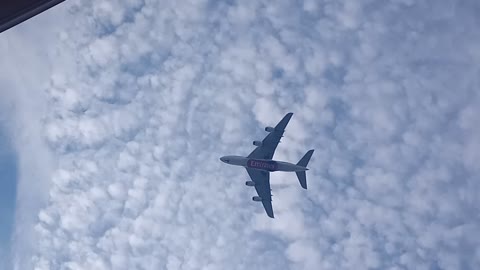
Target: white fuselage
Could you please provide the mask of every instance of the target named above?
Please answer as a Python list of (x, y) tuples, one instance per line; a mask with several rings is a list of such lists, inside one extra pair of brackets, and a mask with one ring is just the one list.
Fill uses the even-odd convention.
[(268, 171), (272, 172), (275, 171), (283, 171), (287, 172), (300, 171), (304, 171), (309, 170), (305, 167), (301, 166), (287, 162), (271, 160), (261, 159), (253, 159), (245, 157), (239, 156), (224, 156), (219, 159), (223, 162), (231, 165), (242, 166), (248, 168), (259, 170)]

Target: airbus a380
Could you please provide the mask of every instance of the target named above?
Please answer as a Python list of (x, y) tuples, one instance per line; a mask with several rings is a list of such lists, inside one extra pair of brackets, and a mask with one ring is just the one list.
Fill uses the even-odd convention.
[(265, 130), (270, 133), (261, 141), (254, 141), (253, 144), (258, 147), (246, 157), (240, 156), (224, 156), (220, 158), (221, 161), (228, 164), (245, 167), (251, 179), (244, 184), (255, 187), (258, 196), (254, 196), (251, 200), (260, 202), (261, 201), (268, 216), (274, 218), (271, 195), (271, 190), (269, 178), (271, 172), (278, 171), (291, 172), (295, 172), (302, 188), (307, 189), (306, 175), (307, 165), (314, 151), (310, 150), (303, 156), (297, 164), (281, 161), (272, 160), (275, 151), (278, 144), (283, 136), (285, 129), (293, 114), (288, 112), (283, 118), (275, 127), (266, 127)]

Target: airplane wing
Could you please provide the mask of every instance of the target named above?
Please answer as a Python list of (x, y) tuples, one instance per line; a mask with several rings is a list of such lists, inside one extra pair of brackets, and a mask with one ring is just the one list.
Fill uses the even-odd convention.
[(249, 175), (253, 182), (255, 182), (255, 188), (257, 192), (258, 196), (262, 198), (262, 203), (266, 212), (269, 217), (274, 218), (271, 195), (271, 191), (269, 179), (269, 172), (246, 168)]
[(249, 154), (248, 158), (267, 159), (272, 159), (277, 146), (280, 140), (284, 133), (286, 127), (293, 114), (294, 113), (287, 113), (279, 123), (275, 126), (274, 131), (270, 132), (264, 139), (261, 146), (258, 146), (254, 151)]

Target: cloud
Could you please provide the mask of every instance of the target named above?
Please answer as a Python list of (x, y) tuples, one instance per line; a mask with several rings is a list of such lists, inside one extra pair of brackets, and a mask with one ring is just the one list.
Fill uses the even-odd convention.
[[(41, 96), (34, 104), (44, 109), (26, 116), (40, 136), (45, 136), (48, 147), (39, 142), (33, 153), (41, 160), (52, 152), (56, 161), (41, 176), (50, 181), (39, 182), (38, 192), (49, 197), (32, 200), (41, 204), (17, 209), (17, 214), (29, 216), (36, 225), (26, 228), (28, 241), (19, 241), (15, 256), (18, 269), (253, 269), (336, 269), (341, 268), (372, 269), (473, 269), (480, 261), (480, 253), (475, 235), (480, 223), (475, 216), (478, 190), (478, 129), (475, 124), (479, 104), (476, 47), (480, 40), (475, 30), (478, 25), (473, 2), (395, 1), (303, 2), (298, 5), (287, 1), (226, 3), (180, 1), (174, 2), (136, 1), (125, 2), (72, 1), (55, 11), (70, 19), (51, 38), (40, 43), (52, 49), (45, 57), (50, 66), (40, 90), (24, 90)], [(244, 171), (224, 166), (217, 158), (228, 153), (248, 154), (253, 148), (250, 141), (264, 137), (263, 126), (275, 124), (289, 110), (295, 113), (275, 156), (294, 163), (307, 149), (316, 148), (308, 173), (309, 191), (301, 190), (293, 174), (271, 174), (276, 220), (268, 219), (259, 205), (250, 201), (255, 192), (242, 184), (248, 177)], [(33, 189), (19, 186), (22, 201)], [(20, 146), (18, 156), (29, 157), (27, 149)], [(31, 167), (21, 167), (23, 173), (35, 173)], [(20, 112), (31, 112), (27, 105), (19, 108)], [(23, 36), (16, 28), (11, 36)], [(29, 101), (25, 95), (18, 98), (19, 102)]]
[[(38, 220), (37, 215), (48, 199), (51, 175), (55, 162), (55, 158), (45, 142), (44, 134), (43, 117), (47, 109), (45, 97), (42, 90), (49, 84), (48, 80), (51, 69), (50, 60), (54, 48), (49, 44), (49, 40), (53, 38), (58, 30), (56, 21), (64, 18), (61, 13), (54, 20), (47, 15), (50, 11), (44, 15), (33, 18), (29, 21), (30, 25), (37, 24), (44, 26), (51, 31), (36, 31), (27, 24), (21, 24), (12, 29), (1, 34), (0, 43), (2, 61), (0, 65), (0, 93), (1, 97), (0, 108), (7, 132), (12, 138), (11, 144), (16, 156), (17, 169), (16, 190), (15, 231), (12, 235), (11, 256), (2, 259), (2, 265), (8, 269), (12, 267), (18, 268), (19, 262), (25, 261), (22, 256), (28, 256), (33, 253), (33, 248), (30, 244), (38, 239), (33, 229)], [(37, 43), (40, 47), (34, 47)]]

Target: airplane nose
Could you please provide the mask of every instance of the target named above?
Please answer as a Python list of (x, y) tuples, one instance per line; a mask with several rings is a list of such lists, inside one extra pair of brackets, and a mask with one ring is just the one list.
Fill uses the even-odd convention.
[(225, 157), (220, 157), (220, 160), (223, 162), (225, 162)]

